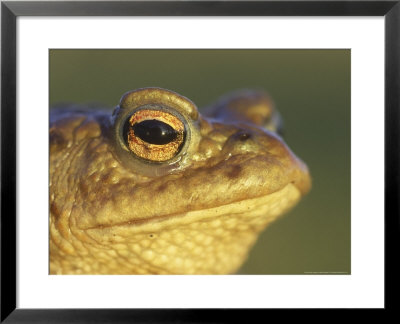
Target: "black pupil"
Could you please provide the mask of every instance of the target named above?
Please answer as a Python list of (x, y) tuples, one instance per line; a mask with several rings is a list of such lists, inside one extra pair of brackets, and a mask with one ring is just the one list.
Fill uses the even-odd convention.
[(178, 134), (171, 126), (165, 123), (158, 120), (146, 120), (135, 124), (132, 128), (135, 135), (144, 141), (151, 144), (156, 144), (161, 145), (166, 144), (171, 142), (177, 138)]

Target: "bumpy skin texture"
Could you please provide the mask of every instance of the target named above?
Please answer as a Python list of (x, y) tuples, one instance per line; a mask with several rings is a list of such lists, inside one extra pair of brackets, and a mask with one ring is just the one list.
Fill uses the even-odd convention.
[(188, 99), (163, 89), (151, 88), (136, 91), (123, 97), (119, 106), (130, 105), (132, 95), (140, 102), (161, 101), (178, 108), (183, 105), (184, 114), (197, 129), (192, 134), (193, 144), (174, 170), (158, 174), (154, 165), (154, 176), (121, 162), (113, 135), (113, 124), (108, 111), (88, 111), (73, 109), (55, 109), (50, 115), (50, 274), (219, 274), (234, 273), (242, 264), (260, 232), (275, 219), (297, 203), (310, 187), (310, 178), (307, 167), (290, 150), (279, 136), (275, 135), (277, 116), (270, 100), (265, 94), (253, 91), (237, 92), (225, 97), (205, 110), (211, 118), (202, 117)]

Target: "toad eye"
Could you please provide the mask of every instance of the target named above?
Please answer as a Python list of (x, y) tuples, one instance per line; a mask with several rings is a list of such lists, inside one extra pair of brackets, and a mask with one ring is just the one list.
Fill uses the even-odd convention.
[(155, 177), (169, 173), (177, 172), (191, 165), (200, 141), (199, 115), (196, 105), (187, 98), (169, 90), (158, 88), (142, 88), (125, 93), (122, 97), (119, 104), (115, 109), (110, 119), (112, 148), (116, 158), (129, 170), (135, 173), (150, 177)]
[(152, 109), (140, 109), (132, 114), (126, 121), (124, 126), (123, 137), (127, 146), (131, 152), (140, 158), (151, 161), (161, 162), (169, 160), (178, 154), (184, 142), (186, 133), (184, 123), (177, 117), (165, 111)]

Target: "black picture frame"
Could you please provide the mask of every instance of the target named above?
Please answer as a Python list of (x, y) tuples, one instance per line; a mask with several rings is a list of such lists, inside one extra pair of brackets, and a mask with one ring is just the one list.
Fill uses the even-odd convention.
[(18, 16), (384, 16), (385, 22), (385, 306), (384, 310), (394, 310), (397, 306), (393, 296), (399, 284), (397, 267), (393, 263), (399, 252), (399, 231), (400, 227), (399, 214), (399, 155), (400, 65), (400, 0), (393, 1), (149, 1), (45, 1), (2, 1), (1, 6), (1, 322), (10, 323), (81, 323), (174, 322), (217, 322), (236, 321), (238, 312), (258, 312), (252, 316), (263, 316), (264, 310), (236, 310), (218, 309), (206, 312), (202, 310), (136, 309), (22, 309), (16, 308), (16, 142), (16, 43), (17, 39), (16, 20)]

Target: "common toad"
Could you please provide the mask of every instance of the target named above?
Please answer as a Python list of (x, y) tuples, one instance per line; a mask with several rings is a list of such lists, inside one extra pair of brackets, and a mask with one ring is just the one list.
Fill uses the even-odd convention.
[(248, 90), (236, 92), (221, 98), (201, 115), (192, 101), (174, 92), (159, 88), (143, 88), (126, 93), (113, 113), (101, 110), (91, 111), (83, 109), (52, 109), (50, 117), (50, 274), (233, 274), (243, 263), (261, 231), (270, 223), (297, 203), (310, 189), (311, 182), (307, 166), (295, 156), (277, 133), (279, 125), (279, 117), (269, 97), (262, 92)]

